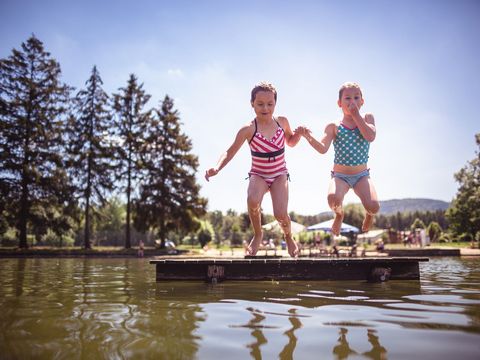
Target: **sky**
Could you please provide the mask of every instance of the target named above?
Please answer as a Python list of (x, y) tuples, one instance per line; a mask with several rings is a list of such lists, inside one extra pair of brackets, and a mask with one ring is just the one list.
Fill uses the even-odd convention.
[[(369, 166), (379, 199), (426, 198), (451, 201), (459, 188), (453, 175), (476, 156), (475, 134), (480, 132), (478, 89), (480, 82), (480, 0), (364, 0), (360, 1), (282, 0), (235, 1), (215, 0), (57, 1), (0, 0), (0, 58), (6, 58), (33, 34), (42, 41), (46, 49), (61, 65), (63, 81), (79, 90), (86, 82), (95, 64), (104, 82), (104, 88), (110, 95), (125, 86), (130, 75), (135, 74), (152, 97), (148, 105), (153, 108), (167, 95), (174, 99), (175, 108), (179, 111), (183, 130), (192, 141), (194, 154), (199, 158), (198, 180), (202, 196), (208, 198), (208, 210), (246, 212), (247, 175), (251, 164), (249, 149), (246, 143), (228, 165), (208, 183), (202, 178), (206, 169), (215, 166), (220, 156), (232, 143), (238, 130), (255, 117), (250, 102), (250, 91), (257, 82), (266, 81), (273, 83), (279, 92), (275, 115), (287, 117), (293, 130), (300, 125), (308, 126), (317, 137), (321, 135), (327, 123), (340, 120), (342, 114), (337, 105), (338, 89), (346, 80), (361, 84), (365, 103), (361, 111), (372, 113), (376, 120), (377, 136), (370, 148)], [(289, 210), (304, 215), (312, 215), (329, 210), (326, 198), (333, 161), (333, 146), (326, 155), (318, 154), (304, 139), (295, 147), (286, 149), (287, 165), (291, 178), (289, 185)], [(271, 199), (268, 193), (263, 200), (263, 212), (272, 213)], [(344, 203), (357, 203), (358, 199), (351, 190)]]

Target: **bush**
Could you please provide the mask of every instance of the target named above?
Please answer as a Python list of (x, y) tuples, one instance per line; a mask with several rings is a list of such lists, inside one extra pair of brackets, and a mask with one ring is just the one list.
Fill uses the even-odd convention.
[(322, 239), (328, 246), (330, 246), (332, 241), (332, 237), (330, 233), (325, 233)]
[(5, 233), (3, 233), (0, 239), (2, 247), (3, 246), (8, 247), (13, 246), (17, 246), (18, 244), (18, 240), (16, 236), (16, 232), (13, 228), (9, 228)]
[(441, 243), (446, 243), (450, 242), (450, 238), (448, 234), (446, 233), (442, 233), (438, 239), (438, 242)]
[(464, 233), (462, 234), (458, 237), (458, 241), (461, 242), (471, 242), (473, 239), (472, 235), (468, 233)]
[(310, 244), (314, 243), (313, 233), (304, 232), (301, 232), (296, 235), (296, 237), (300, 243), (305, 244), (303, 243)]
[(437, 242), (442, 232), (442, 229), (438, 223), (434, 221), (433, 221), (428, 225), (427, 229), (427, 233), (429, 237), (431, 242)]
[(44, 244), (49, 246), (58, 247), (66, 247), (73, 246), (74, 244), (74, 240), (72, 237), (64, 235), (58, 235), (51, 230), (49, 229), (46, 234), (42, 236), (41, 241)]

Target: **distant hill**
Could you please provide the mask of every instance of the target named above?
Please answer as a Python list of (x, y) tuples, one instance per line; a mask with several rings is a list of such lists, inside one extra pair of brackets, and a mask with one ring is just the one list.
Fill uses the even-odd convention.
[(394, 214), (398, 212), (408, 212), (421, 211), (419, 212), (428, 211), (445, 210), (451, 205), (447, 202), (439, 200), (418, 198), (408, 198), (406, 199), (397, 199), (382, 201), (380, 201), (380, 214), (387, 215)]
[[(404, 199), (394, 199), (390, 200), (380, 201), (380, 215), (390, 215), (395, 214), (398, 212), (413, 212), (417, 211), (421, 212), (428, 211), (445, 210), (449, 207), (450, 203), (440, 200), (429, 199), (421, 198), (408, 198)], [(323, 219), (324, 218), (326, 219), (333, 218), (333, 211), (326, 211), (318, 214), (317, 216)], [(361, 203), (355, 203), (355, 205), (361, 205)]]

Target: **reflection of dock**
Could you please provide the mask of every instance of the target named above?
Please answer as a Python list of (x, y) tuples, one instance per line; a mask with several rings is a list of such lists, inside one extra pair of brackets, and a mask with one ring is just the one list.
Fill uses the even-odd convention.
[(400, 280), (418, 280), (420, 276), (419, 261), (428, 261), (428, 258), (416, 257), (401, 257), (397, 258), (389, 257), (367, 258), (263, 258), (256, 259), (252, 258), (245, 259), (239, 258), (186, 258), (165, 257), (153, 259), (149, 262), (156, 265), (156, 281), (173, 280), (205, 280), (211, 282), (227, 280), (364, 280), (373, 281)]

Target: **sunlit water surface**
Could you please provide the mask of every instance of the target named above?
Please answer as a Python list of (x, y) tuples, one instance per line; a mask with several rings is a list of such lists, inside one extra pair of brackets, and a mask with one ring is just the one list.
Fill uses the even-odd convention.
[(421, 281), (390, 281), (386, 283), (374, 284), (359, 281), (229, 282), (213, 285), (200, 282), (155, 282), (155, 267), (145, 259), (0, 259), (0, 359), (138, 359), (147, 358), (172, 359), (371, 359), (480, 359), (480, 257), (461, 258), (433, 258), (427, 263), (421, 263)]

